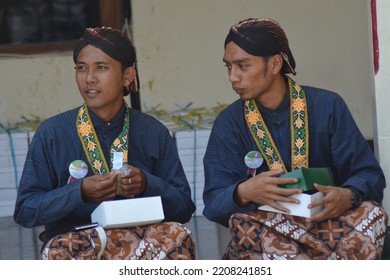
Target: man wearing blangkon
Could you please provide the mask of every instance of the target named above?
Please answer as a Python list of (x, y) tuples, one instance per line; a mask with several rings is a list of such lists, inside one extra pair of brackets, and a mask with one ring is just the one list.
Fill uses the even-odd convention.
[[(180, 223), (187, 223), (195, 210), (195, 206), (191, 199), (190, 189), (180, 161), (175, 143), (167, 128), (154, 118), (136, 110), (129, 108), (124, 98), (136, 85), (135, 50), (130, 40), (119, 31), (108, 27), (86, 29), (76, 46), (73, 55), (77, 84), (84, 102), (82, 106), (53, 117), (43, 122), (35, 133), (26, 161), (20, 184), (14, 216), (15, 221), (25, 227), (45, 225), (44, 245), (41, 258), (49, 259), (195, 259), (195, 250), (191, 232)], [(138, 198), (161, 196), (165, 220), (161, 223), (130, 228), (108, 229), (102, 232), (102, 227), (77, 231), (72, 230), (75, 226), (91, 223), (91, 214), (101, 202), (132, 197)], [(123, 175), (113, 171), (114, 164), (123, 166), (131, 165)], [(137, 213), (128, 213), (134, 216), (142, 213), (146, 209), (137, 209)], [(106, 239), (106, 246), (102, 245)]]
[[(382, 255), (387, 216), (381, 205), (385, 183), (384, 175), (369, 146), (356, 125), (346, 104), (338, 94), (322, 89), (298, 85), (288, 74), (295, 74), (295, 62), (284, 31), (276, 21), (269, 19), (257, 19), (249, 18), (231, 27), (225, 41), (225, 50), (223, 58), (233, 90), (241, 97), (218, 115), (214, 124), (204, 159), (205, 173), (205, 187), (203, 196), (205, 205), (204, 214), (207, 218), (230, 228), (232, 239), (224, 255), (223, 259), (379, 259)], [(292, 195), (303, 192), (299, 189), (280, 188), (280, 185), (298, 182), (293, 178), (280, 178), (281, 174), (301, 168), (329, 167), (334, 177), (334, 186), (315, 184), (315, 189), (324, 194), (323, 198), (311, 203), (310, 208), (323, 205), (323, 210), (309, 218), (290, 215), (288, 209), (281, 206), (280, 202), (299, 203)], [(265, 162), (260, 166), (248, 168), (243, 159), (250, 151), (260, 152)], [(268, 205), (284, 213), (278, 213), (258, 210), (259, 205)]]

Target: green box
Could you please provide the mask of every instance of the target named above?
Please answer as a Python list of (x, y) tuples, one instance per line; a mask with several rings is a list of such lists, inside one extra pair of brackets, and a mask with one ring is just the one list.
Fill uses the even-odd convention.
[(314, 187), (314, 183), (317, 183), (321, 185), (327, 185), (334, 186), (333, 176), (330, 168), (300, 168), (295, 170), (288, 173), (283, 174), (280, 178), (298, 178), (298, 183), (278, 185), (279, 187), (292, 189), (302, 189), (303, 192), (312, 192), (317, 190)]

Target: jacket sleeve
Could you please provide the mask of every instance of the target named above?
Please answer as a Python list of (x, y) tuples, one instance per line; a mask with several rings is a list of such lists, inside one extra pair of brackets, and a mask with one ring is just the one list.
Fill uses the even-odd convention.
[(180, 160), (175, 142), (168, 129), (152, 117), (142, 115), (133, 115), (133, 120), (140, 117), (140, 121), (133, 121), (134, 125), (130, 128), (129, 159), (129, 164), (133, 165), (143, 170), (146, 177), (147, 183), (145, 191), (141, 196), (161, 196), (165, 218), (166, 221), (174, 221), (182, 223), (188, 222), (195, 210), (195, 205), (191, 198), (191, 190)]
[(58, 175), (55, 170), (59, 168), (60, 164), (56, 167), (55, 155), (61, 151), (53, 152), (54, 147), (53, 143), (50, 139), (50, 130), (45, 128), (44, 122), (34, 135), (25, 163), (19, 186), (18, 194), (15, 207), (14, 216), (14, 221), (25, 227), (32, 227), (57, 221), (65, 217), (74, 210), (85, 204), (81, 196), (81, 179), (59, 187)]
[(346, 104), (341, 98), (337, 98), (334, 104), (333, 114), (330, 121), (329, 132), (333, 162), (333, 172), (342, 186), (351, 186), (356, 188), (364, 193), (364, 200), (371, 200), (381, 202), (383, 198), (383, 192), (386, 185), (383, 172), (373, 152), (357, 126)]
[(203, 213), (208, 219), (227, 227), (231, 215), (236, 212), (241, 212), (247, 210), (252, 210), (256, 208), (255, 204), (242, 208), (234, 201), (234, 194), (237, 186), (247, 178), (247, 168), (244, 162), (244, 155), (246, 154), (245, 145), (239, 144), (240, 138), (234, 132), (229, 130), (230, 125), (226, 122), (227, 120), (222, 117), (216, 119), (210, 137), (204, 159), (205, 185), (203, 196), (205, 207)]
[(176, 221), (182, 223), (187, 223), (190, 219), (195, 210), (195, 205), (191, 198), (191, 190), (178, 155), (177, 149), (174, 140), (167, 134), (161, 142), (160, 150), (161, 152), (159, 160), (154, 169), (153, 172), (144, 171), (147, 182), (147, 186), (143, 196), (152, 196), (157, 195), (161, 196), (165, 218), (168, 221)]

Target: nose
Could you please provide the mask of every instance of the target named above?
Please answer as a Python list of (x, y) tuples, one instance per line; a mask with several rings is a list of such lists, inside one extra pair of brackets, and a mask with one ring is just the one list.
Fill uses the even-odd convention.
[(232, 67), (229, 72), (229, 80), (231, 83), (235, 83), (239, 81), (240, 80), (237, 70), (236, 71), (235, 67)]
[(89, 69), (87, 72), (86, 77), (86, 81), (88, 84), (92, 83), (96, 83), (96, 79), (95, 72), (93, 69)]

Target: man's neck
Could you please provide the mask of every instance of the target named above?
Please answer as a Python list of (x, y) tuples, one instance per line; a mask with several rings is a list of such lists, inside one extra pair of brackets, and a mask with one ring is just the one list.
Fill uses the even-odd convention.
[(257, 99), (258, 102), (266, 108), (272, 110), (274, 110), (278, 108), (282, 102), (285, 96), (286, 92), (286, 82), (284, 76), (280, 75), (275, 80), (272, 85), (272, 86), (268, 92)]
[(118, 109), (114, 110), (99, 110), (93, 109), (89, 107), (89, 110), (93, 112), (98, 118), (104, 122), (111, 122), (117, 115), (120, 112), (122, 108), (123, 104)]
[(123, 106), (124, 102), (116, 102), (115, 104), (111, 104), (110, 106), (95, 108), (89, 107), (90, 110), (94, 112), (95, 115), (99, 117), (102, 121), (106, 122), (110, 122), (121, 110)]

